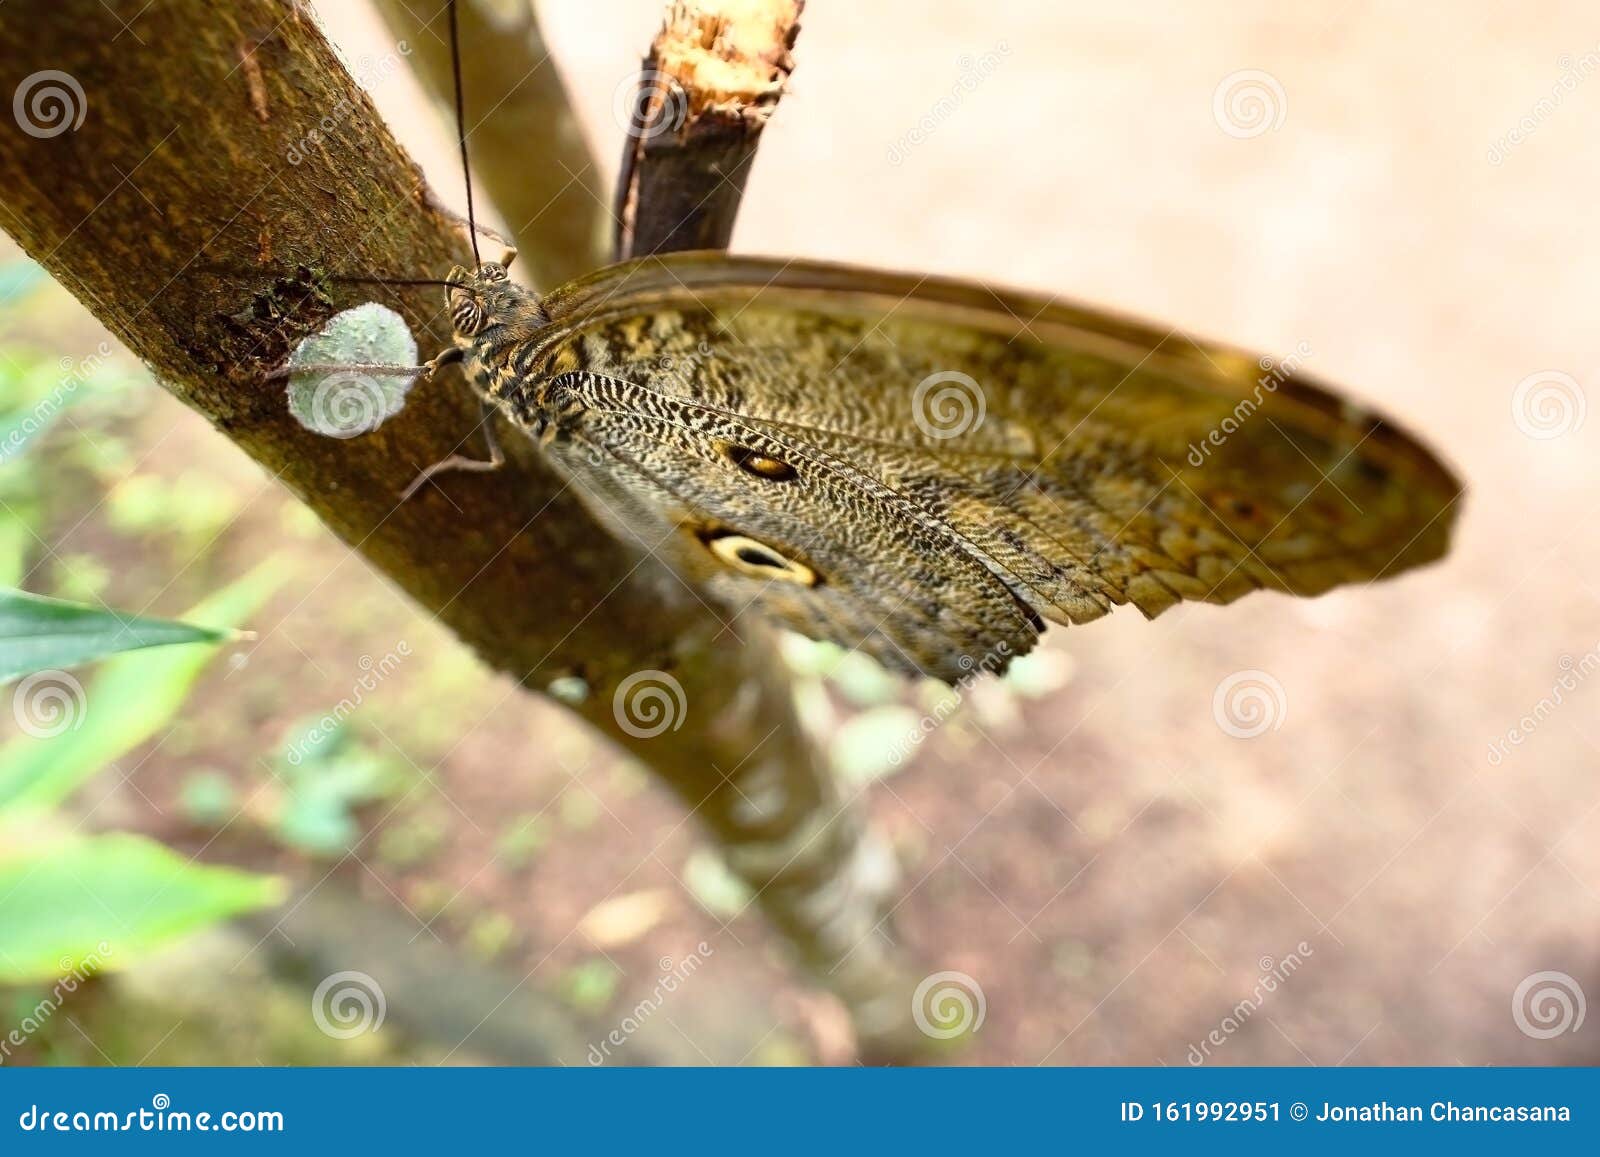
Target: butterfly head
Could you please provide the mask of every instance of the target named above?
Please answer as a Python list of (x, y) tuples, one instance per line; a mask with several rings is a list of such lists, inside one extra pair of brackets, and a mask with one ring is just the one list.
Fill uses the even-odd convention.
[[(458, 340), (475, 338), (506, 314), (518, 295), (518, 288), (509, 282), (506, 268), (502, 263), (486, 262), (472, 272), (460, 266), (452, 268), (448, 278), (447, 303)], [(526, 291), (519, 292), (526, 297)]]
[(504, 262), (485, 262), (472, 271), (458, 265), (450, 273), (446, 300), (455, 333), (455, 344), (465, 352), (467, 374), (485, 390), (491, 389), (496, 367), (507, 367), (509, 355), (519, 342), (547, 324), (549, 318), (535, 293), (509, 280)]

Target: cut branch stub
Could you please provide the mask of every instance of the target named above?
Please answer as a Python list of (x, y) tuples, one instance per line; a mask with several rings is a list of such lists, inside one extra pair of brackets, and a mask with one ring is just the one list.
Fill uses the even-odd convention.
[(628, 134), (615, 199), (615, 253), (618, 260), (657, 253), (727, 247), (760, 134), (776, 107), (793, 66), (791, 53), (804, 0), (696, 0), (674, 5), (636, 76), (618, 90), (615, 115)]

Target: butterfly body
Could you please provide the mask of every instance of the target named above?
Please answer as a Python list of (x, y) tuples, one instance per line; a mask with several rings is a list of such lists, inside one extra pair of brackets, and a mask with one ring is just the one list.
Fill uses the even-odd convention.
[(687, 254), (610, 267), (540, 299), (487, 265), (449, 295), (468, 372), (482, 392), (542, 443), (605, 523), (657, 555), (736, 613), (751, 608), (795, 630), (863, 649), (894, 669), (954, 680), (976, 668), (999, 669), (1032, 646), (1046, 622), (1083, 623), (1129, 601), (1152, 617), (1184, 598), (1224, 603), (1258, 587), (1313, 595), (1341, 582), (1370, 580), (1440, 556), (1460, 486), (1424, 448), (1386, 423), (1291, 375), (1263, 390), (1257, 360), (1104, 314), (961, 283), (717, 254)]

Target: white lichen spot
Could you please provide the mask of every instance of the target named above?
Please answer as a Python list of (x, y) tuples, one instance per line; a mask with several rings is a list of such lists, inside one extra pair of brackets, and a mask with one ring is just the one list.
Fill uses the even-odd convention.
[(369, 302), (335, 315), (323, 330), (301, 341), (289, 359), (290, 366), (334, 365), (342, 368), (292, 374), (287, 389), (289, 411), (303, 427), (332, 438), (349, 438), (371, 432), (402, 409), (415, 376), (384, 373), (368, 367), (416, 367), (419, 349), (402, 316), (380, 303)]

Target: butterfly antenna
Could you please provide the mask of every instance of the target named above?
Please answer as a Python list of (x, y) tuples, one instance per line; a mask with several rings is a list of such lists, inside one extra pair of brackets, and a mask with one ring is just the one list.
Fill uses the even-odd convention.
[(471, 292), (476, 292), (472, 286), (445, 279), (365, 277), (331, 275), (326, 279), (336, 282), (350, 284), (370, 284), (396, 286), (438, 286), (462, 289)]
[(463, 79), (461, 64), (456, 0), (448, 0), (448, 22), (453, 76), (456, 125), (466, 192), (467, 219), (473, 252), (475, 266), (481, 266), (475, 218), (472, 183), (469, 164), (464, 110)]

